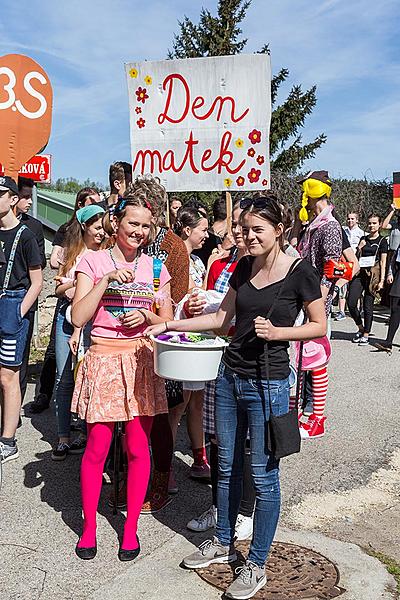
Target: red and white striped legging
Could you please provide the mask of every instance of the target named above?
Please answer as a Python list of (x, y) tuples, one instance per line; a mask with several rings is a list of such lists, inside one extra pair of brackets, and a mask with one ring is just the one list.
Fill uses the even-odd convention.
[[(329, 378), (326, 366), (319, 369), (311, 371), (313, 404), (313, 412), (316, 417), (320, 418), (324, 416), (328, 386)], [(295, 405), (295, 398), (290, 398), (290, 409), (293, 409)], [(302, 395), (303, 376), (300, 383), (300, 399)]]

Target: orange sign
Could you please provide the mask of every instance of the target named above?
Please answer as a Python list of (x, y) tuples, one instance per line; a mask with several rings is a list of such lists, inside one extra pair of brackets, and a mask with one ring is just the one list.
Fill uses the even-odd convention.
[(21, 167), (47, 145), (50, 136), (53, 98), (52, 89), (49, 78), (44, 70), (32, 59), (23, 55), (10, 54), (0, 57), (0, 159), (6, 175), (16, 178)]

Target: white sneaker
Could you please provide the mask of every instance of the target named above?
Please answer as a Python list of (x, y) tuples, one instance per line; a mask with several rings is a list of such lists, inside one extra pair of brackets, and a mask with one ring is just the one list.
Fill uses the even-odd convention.
[(187, 527), (189, 530), (197, 532), (204, 532), (208, 530), (216, 527), (217, 517), (217, 511), (216, 507), (212, 505), (212, 506), (200, 515), (199, 517), (195, 518), (188, 522)]
[(235, 529), (235, 539), (239, 541), (248, 539), (252, 537), (253, 531), (253, 517), (248, 517), (238, 513)]

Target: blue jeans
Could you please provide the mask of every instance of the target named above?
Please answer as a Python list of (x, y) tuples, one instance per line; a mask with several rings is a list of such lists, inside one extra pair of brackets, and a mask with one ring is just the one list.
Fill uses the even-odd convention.
[[(242, 379), (222, 363), (216, 383), (215, 404), (215, 415), (219, 462), (217, 538), (224, 545), (230, 545), (234, 539), (235, 526), (242, 494), (245, 443), (248, 429), (250, 437), (251, 469), (256, 495), (253, 536), (250, 548), (248, 559), (260, 566), (264, 565), (277, 528), (280, 511), (279, 461), (275, 460), (268, 449), (268, 423), (270, 411), (267, 380)], [(288, 412), (289, 402), (289, 378), (282, 380), (269, 380), (272, 409), (274, 415), (282, 415)]]
[[(71, 411), (71, 404), (74, 387), (74, 372), (72, 364), (72, 353), (69, 346), (69, 340), (73, 332), (73, 326), (66, 319), (66, 311), (69, 305), (68, 301), (62, 300), (60, 304), (56, 319), (55, 338), (56, 371), (55, 394), (55, 402), (58, 431), (58, 437), (69, 437), (70, 433)], [(90, 337), (91, 323), (88, 323), (83, 330), (84, 349), (88, 349), (90, 342)], [(82, 420), (82, 429), (86, 431), (84, 422)]]
[(73, 331), (73, 326), (66, 320), (65, 315), (69, 302), (62, 300), (56, 319), (55, 345), (56, 363), (55, 403), (58, 432), (58, 437), (69, 437), (70, 433), (71, 409), (71, 403), (74, 387), (74, 376), (72, 366), (72, 354), (68, 343)]

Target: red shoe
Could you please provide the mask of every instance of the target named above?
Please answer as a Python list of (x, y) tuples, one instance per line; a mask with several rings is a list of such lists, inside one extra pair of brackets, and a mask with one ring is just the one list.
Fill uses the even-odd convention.
[(193, 463), (190, 469), (190, 477), (193, 479), (203, 480), (210, 481), (210, 467), (208, 463), (209, 462), (204, 462), (200, 465), (197, 465)]
[(302, 439), (306, 439), (323, 437), (325, 434), (324, 422), (325, 424), (326, 417), (318, 417), (314, 414), (311, 414), (306, 423), (300, 423), (300, 434)]

